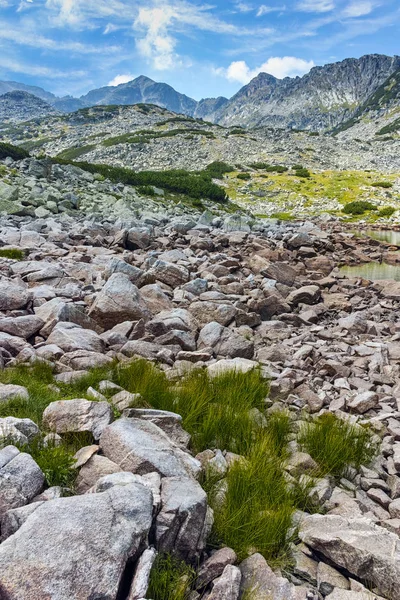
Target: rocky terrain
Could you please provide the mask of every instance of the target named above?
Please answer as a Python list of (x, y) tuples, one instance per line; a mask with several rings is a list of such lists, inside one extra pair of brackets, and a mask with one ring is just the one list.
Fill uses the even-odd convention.
[[(333, 216), (286, 223), (228, 211), (220, 206), (199, 207), (166, 201), (166, 196), (142, 197), (135, 187), (113, 183), (70, 165), (54, 165), (47, 159), (2, 160), (1, 164), (0, 291), (0, 598), (6, 600), (168, 599), (156, 578), (178, 569), (173, 598), (220, 600), (393, 600), (398, 594), (400, 579), (400, 535), (399, 320), (400, 282), (344, 278), (339, 266), (397, 260), (396, 248), (353, 233)], [(237, 494), (242, 493), (246, 516), (230, 512)], [(329, 440), (335, 431), (342, 456), (333, 459)], [(196, 375), (211, 397), (189, 391)], [(323, 426), (328, 427), (315, 449), (310, 439)], [(278, 519), (282, 533), (275, 548), (272, 524)], [(74, 444), (74, 465), (60, 462)], [(268, 474), (272, 472), (271, 499), (264, 489)], [(250, 477), (235, 490), (236, 477)], [(237, 518), (241, 527), (231, 530), (228, 524)], [(165, 555), (180, 563), (159, 563)], [(49, 456), (57, 458), (56, 469), (49, 464)], [(255, 501), (260, 486), (261, 505)], [(210, 422), (201, 420), (208, 410)], [(254, 400), (248, 405), (241, 394)]]
[[(343, 61), (316, 67), (302, 77), (278, 79), (268, 73), (261, 73), (229, 99), (223, 97), (202, 99), (198, 101), (178, 92), (167, 84), (156, 82), (143, 75), (127, 83), (96, 89), (79, 98), (69, 97), (59, 98), (42, 89), (13, 82), (0, 82), (0, 91), (23, 90), (36, 95), (52, 105), (59, 111), (68, 112), (99, 105), (126, 105), (150, 103), (184, 115), (205, 119), (226, 126), (242, 126), (251, 128), (262, 126), (289, 129), (305, 129), (309, 131), (335, 131), (342, 128), (349, 129), (352, 125), (365, 121), (370, 123), (383, 118), (383, 123), (376, 131), (392, 122), (390, 116), (398, 104), (398, 96), (393, 91), (393, 77), (397, 86), (399, 77), (400, 57), (372, 54), (356, 59), (350, 58)], [(26, 120), (16, 106), (12, 120)], [(363, 130), (358, 127), (358, 137), (365, 138), (359, 134)], [(399, 132), (398, 123), (393, 132)], [(373, 117), (373, 110), (379, 111)]]
[(57, 110), (47, 102), (32, 94), (22, 91), (12, 91), (0, 96), (0, 122), (11, 122), (28, 121), (32, 119), (40, 118), (52, 115), (58, 114)]

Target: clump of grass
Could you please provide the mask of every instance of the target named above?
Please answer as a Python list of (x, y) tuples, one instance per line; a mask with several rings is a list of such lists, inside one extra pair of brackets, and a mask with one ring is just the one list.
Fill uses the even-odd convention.
[(295, 171), (295, 176), (299, 177), (300, 178), (309, 178), (311, 177), (311, 173), (310, 172), (307, 168), (301, 167), (302, 168), (297, 168)]
[(77, 475), (77, 471), (74, 467), (74, 462), (73, 454), (64, 444), (58, 445), (51, 443), (46, 446), (41, 439), (32, 441), (29, 446), (21, 448), (21, 450), (29, 453), (44, 473), (48, 486), (58, 486), (72, 488), (74, 484)]
[(192, 435), (192, 444), (195, 452), (199, 452), (207, 448), (219, 448), (242, 454), (246, 453), (252, 444), (254, 428), (254, 418), (250, 412), (254, 408), (264, 411), (264, 400), (268, 392), (269, 387), (268, 383), (262, 376), (259, 370), (254, 370), (246, 374), (236, 371), (227, 372), (212, 378), (208, 374), (206, 370), (194, 370), (179, 382), (175, 390), (175, 398), (169, 409), (182, 415), (184, 428)]
[(291, 530), (292, 526), (293, 498), (286, 482), (282, 460), (277, 458), (269, 436), (261, 437), (252, 447), (246, 456), (246, 461), (237, 461), (231, 468), (226, 478), (227, 490), (222, 506), (211, 494), (210, 502), (214, 509), (214, 541), (225, 544), (234, 549), (241, 561), (249, 554), (258, 551), (269, 561), (276, 565), (284, 562), (292, 537)]
[(376, 210), (376, 206), (370, 202), (366, 201), (354, 201), (345, 205), (343, 209), (343, 213), (353, 215), (362, 215), (367, 211), (371, 211)]
[(51, 367), (45, 363), (36, 363), (31, 367), (21, 366), (4, 370), (0, 374), (0, 382), (4, 384), (9, 384), (20, 385), (27, 388), (29, 395), (29, 399), (20, 398), (16, 398), (9, 401), (0, 403), (0, 417), (13, 416), (19, 418), (29, 418), (38, 424), (41, 422), (43, 411), (53, 400), (58, 399), (54, 391), (50, 390), (48, 385), (54, 381)]
[(148, 591), (146, 595), (154, 600), (187, 600), (190, 593), (190, 588), (195, 576), (195, 571), (184, 562), (179, 560), (167, 554), (157, 556), (151, 571)]
[(270, 218), (274, 218), (279, 220), (282, 221), (290, 221), (294, 220), (294, 217), (292, 213), (286, 212), (277, 212), (272, 214), (271, 214)]
[(376, 455), (378, 450), (377, 446), (374, 442), (371, 433), (366, 429), (358, 425), (353, 425), (348, 421), (342, 420), (330, 413), (326, 413), (313, 422), (306, 425), (300, 433), (298, 441), (301, 447), (310, 454), (319, 465), (319, 475), (324, 476), (329, 474), (338, 477), (342, 476), (346, 471), (346, 467), (351, 466), (359, 469), (361, 465), (368, 465)]
[(12, 259), (19, 261), (23, 260), (24, 256), (25, 256), (24, 252), (20, 249), (14, 248), (3, 248), (1, 249), (0, 250), (0, 257)]
[(113, 381), (131, 393), (140, 393), (146, 404), (158, 409), (174, 411), (174, 395), (171, 388), (171, 384), (166, 377), (164, 372), (159, 369), (152, 363), (143, 359), (138, 359), (127, 365), (121, 366), (115, 366), (111, 377)]

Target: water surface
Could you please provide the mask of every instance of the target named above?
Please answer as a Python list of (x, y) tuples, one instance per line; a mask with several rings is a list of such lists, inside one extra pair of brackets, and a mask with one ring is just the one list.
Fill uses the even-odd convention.
[[(364, 235), (373, 239), (393, 245), (400, 246), (400, 231), (388, 230), (366, 230), (361, 232), (363, 236)], [(360, 232), (358, 231), (353, 233), (360, 234)]]
[(372, 281), (383, 280), (391, 280), (400, 281), (400, 266), (396, 266), (383, 263), (382, 264), (372, 262), (353, 266), (344, 266), (340, 268), (340, 272), (347, 277), (352, 278), (361, 277)]

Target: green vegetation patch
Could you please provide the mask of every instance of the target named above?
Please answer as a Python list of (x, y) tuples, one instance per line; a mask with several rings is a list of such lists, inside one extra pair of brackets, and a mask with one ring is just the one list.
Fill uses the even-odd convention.
[(238, 173), (237, 175), (237, 179), (246, 180), (250, 180), (251, 178), (251, 174), (246, 172), (244, 173)]
[(359, 469), (361, 465), (369, 464), (376, 455), (378, 449), (369, 430), (344, 420), (339, 419), (330, 413), (326, 413), (304, 427), (299, 436), (299, 442), (302, 448), (312, 456), (319, 466), (320, 476), (324, 476), (328, 474), (340, 477), (345, 473), (348, 466)]
[(18, 147), (8, 143), (0, 142), (0, 160), (10, 157), (14, 160), (21, 160), (29, 157), (29, 152), (22, 147)]
[(343, 213), (351, 215), (361, 215), (368, 211), (376, 210), (376, 206), (370, 202), (366, 201), (356, 201), (348, 203), (343, 209)]
[(381, 217), (390, 217), (396, 212), (396, 208), (395, 208), (391, 206), (387, 206), (378, 211), (378, 216)]
[(61, 159), (66, 160), (74, 160), (90, 152), (96, 148), (96, 145), (92, 144), (88, 145), (77, 147), (70, 148), (62, 152), (57, 156)]
[(109, 138), (103, 141), (102, 146), (109, 147), (125, 143), (130, 144), (143, 143), (147, 143), (154, 139), (174, 137), (178, 135), (182, 135), (186, 134), (191, 135), (198, 135), (213, 139), (215, 138), (213, 132), (201, 129), (191, 128), (180, 128), (167, 131), (141, 130), (131, 133), (122, 134), (118, 136)]
[(20, 249), (14, 248), (1, 248), (0, 251), (0, 257), (12, 259), (19, 261), (23, 260), (25, 256), (24, 252)]
[(212, 178), (222, 179), (224, 174), (229, 173), (235, 171), (235, 167), (224, 162), (220, 161), (214, 161), (206, 167), (205, 171), (210, 174)]
[(371, 183), (371, 186), (381, 188), (388, 189), (393, 187), (393, 185), (391, 182), (385, 181), (377, 181), (379, 182), (375, 182)]
[(396, 119), (396, 120), (380, 129), (381, 130), (377, 131), (375, 135), (379, 136), (384, 135), (391, 133), (398, 133), (400, 130), (400, 118)]
[(192, 583), (195, 577), (195, 571), (184, 562), (179, 560), (168, 554), (159, 554), (156, 558), (151, 571), (149, 586), (147, 596), (155, 600), (188, 600)]
[(127, 185), (138, 186), (145, 186), (152, 185), (168, 191), (185, 195), (194, 198), (207, 198), (214, 201), (223, 203), (227, 201), (227, 196), (224, 189), (212, 182), (212, 176), (208, 171), (191, 172), (184, 170), (148, 171), (136, 172), (130, 169), (121, 167), (115, 167), (103, 164), (94, 164), (86, 162), (77, 162), (61, 159), (58, 157), (54, 159), (54, 162), (62, 164), (71, 164), (91, 173), (101, 175), (105, 178), (117, 183), (123, 183)]

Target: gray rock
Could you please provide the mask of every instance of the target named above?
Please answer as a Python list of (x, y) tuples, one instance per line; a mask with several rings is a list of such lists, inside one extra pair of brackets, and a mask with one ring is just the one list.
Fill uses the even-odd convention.
[(32, 297), (32, 293), (29, 290), (9, 281), (3, 280), (0, 283), (0, 310), (4, 311), (20, 309), (26, 307)]
[(347, 519), (337, 515), (313, 515), (305, 518), (301, 524), (300, 537), (304, 543), (325, 556), (336, 565), (357, 577), (371, 582), (380, 594), (395, 595), (400, 583), (400, 542), (398, 536), (374, 524), (366, 519)]
[(151, 422), (155, 424), (166, 433), (169, 438), (176, 444), (183, 449), (187, 448), (189, 444), (191, 436), (182, 427), (182, 419), (181, 415), (172, 412), (153, 409), (139, 408), (131, 408), (124, 411), (123, 416), (129, 418), (143, 419)]
[(7, 510), (25, 505), (37, 495), (41, 492), (45, 479), (44, 475), (41, 470), (33, 459), (29, 454), (19, 452), (19, 450), (13, 446), (7, 446), (0, 450), (0, 516), (4, 514)]
[(128, 486), (113, 488), (104, 493), (62, 498), (41, 504), (25, 521), (18, 530), (0, 545), (1, 593), (10, 600), (29, 600), (49, 597), (53, 600), (100, 598), (116, 600), (122, 576), (128, 560), (134, 561), (139, 557), (141, 546), (145, 544), (152, 520), (152, 499), (150, 490), (141, 484), (132, 484)]
[(376, 407), (379, 403), (379, 396), (374, 392), (370, 391), (366, 391), (356, 395), (353, 399), (348, 402), (348, 408), (360, 414), (362, 414)]
[(138, 289), (130, 280), (127, 275), (120, 273), (114, 273), (108, 280), (98, 295), (89, 312), (89, 316), (99, 323), (105, 329), (110, 329), (117, 324), (127, 320), (136, 320), (143, 319), (147, 320), (150, 316), (150, 312), (142, 298)]
[(29, 338), (35, 334), (43, 327), (44, 323), (40, 317), (33, 315), (25, 315), (27, 316), (11, 317), (0, 319), (0, 331), (15, 336), (21, 337), (26, 339)]
[(272, 598), (275, 600), (307, 600), (306, 591), (302, 594), (286, 579), (275, 574), (261, 555), (257, 553), (244, 560), (239, 566), (242, 576), (240, 589), (242, 594), (249, 594), (253, 600), (268, 600)]
[(78, 494), (82, 494), (87, 492), (91, 488), (104, 476), (111, 475), (115, 473), (119, 473), (121, 469), (120, 466), (115, 463), (104, 456), (101, 456), (96, 454), (92, 454), (83, 465), (79, 472), (76, 482), (76, 489)]
[(149, 584), (151, 570), (158, 552), (153, 548), (148, 548), (142, 554), (136, 566), (135, 573), (127, 600), (139, 600), (146, 597)]
[(207, 599), (208, 600), (236, 600), (239, 598), (241, 578), (241, 572), (239, 568), (232, 565), (227, 565), (224, 570), (221, 576), (214, 580), (211, 592)]
[(182, 266), (160, 260), (156, 260), (156, 261), (147, 272), (146, 276), (150, 279), (161, 282), (173, 288), (177, 287), (189, 281), (190, 275), (188, 270)]
[(227, 565), (233, 565), (237, 559), (236, 553), (231, 548), (223, 548), (213, 553), (200, 567), (198, 571), (195, 585), (197, 589), (201, 589), (207, 586), (212, 581), (221, 575)]
[(161, 509), (156, 519), (156, 547), (161, 552), (172, 553), (181, 559), (190, 562), (200, 555), (205, 546), (207, 530), (207, 495), (198, 483), (191, 478), (178, 476), (176, 477), (166, 477), (162, 479), (161, 492)]
[(0, 402), (6, 402), (13, 399), (19, 398), (25, 400), (29, 399), (29, 392), (25, 387), (17, 385), (9, 384), (0, 384)]
[(320, 288), (314, 284), (309, 286), (305, 286), (293, 291), (287, 296), (286, 300), (290, 305), (295, 306), (301, 303), (311, 305), (309, 304), (314, 304), (319, 301), (321, 295)]
[(165, 477), (182, 476), (188, 476), (197, 477), (200, 471), (200, 463), (181, 449), (156, 425), (150, 421), (123, 418), (106, 427), (100, 438), (100, 446), (105, 456), (119, 465), (124, 470), (139, 474), (143, 474), (155, 471)]
[(104, 349), (104, 343), (100, 336), (94, 331), (88, 329), (84, 329), (74, 323), (60, 322), (54, 328), (48, 338), (46, 343), (55, 345), (62, 349), (65, 352), (73, 352), (79, 350), (83, 350), (93, 352), (102, 353)]
[(73, 399), (71, 400), (62, 400), (53, 402), (47, 406), (43, 414), (43, 425), (53, 431), (60, 434), (64, 433), (90, 431), (93, 435), (95, 439), (99, 438), (103, 430), (112, 420), (112, 410), (110, 406), (107, 402), (103, 402), (89, 401), (85, 399)]

